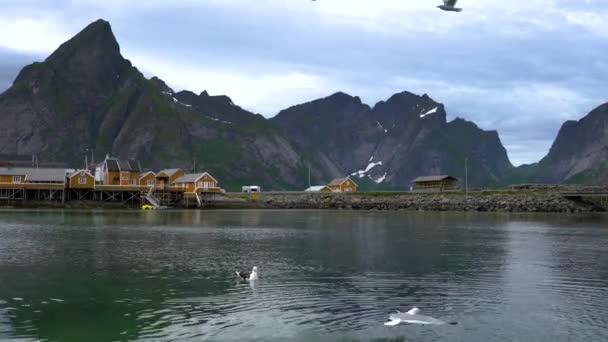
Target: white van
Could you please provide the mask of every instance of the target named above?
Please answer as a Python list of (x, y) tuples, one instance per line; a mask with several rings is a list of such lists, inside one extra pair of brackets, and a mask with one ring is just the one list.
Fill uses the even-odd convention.
[(254, 186), (242, 186), (242, 192), (245, 193), (257, 193), (261, 192), (261, 188), (262, 187), (253, 185)]

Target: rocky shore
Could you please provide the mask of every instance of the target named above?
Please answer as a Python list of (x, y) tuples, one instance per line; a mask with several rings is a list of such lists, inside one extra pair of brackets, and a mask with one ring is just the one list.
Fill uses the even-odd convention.
[(257, 200), (253, 201), (244, 195), (236, 194), (219, 197), (205, 204), (205, 208), (249, 208), (272, 209), (334, 209), (357, 210), (395, 210), (418, 211), (468, 211), (491, 212), (547, 212), (578, 213), (607, 211), (606, 209), (590, 203), (568, 199), (555, 192), (484, 192), (472, 193), (467, 196), (462, 193), (364, 193), (348, 194), (326, 193), (262, 193)]

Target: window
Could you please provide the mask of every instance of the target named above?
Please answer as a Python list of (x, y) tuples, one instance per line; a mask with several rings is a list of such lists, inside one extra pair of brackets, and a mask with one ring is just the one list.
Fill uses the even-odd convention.
[(148, 181), (147, 179), (147, 185), (151, 186), (154, 185), (154, 181), (153, 179), (149, 179)]
[(82, 176), (80, 176), (79, 179), (79, 184), (82, 185), (86, 184), (87, 183), (86, 181), (86, 177)]
[(204, 182), (203, 184), (203, 188), (209, 188), (209, 183), (208, 182)]
[(130, 179), (129, 181), (129, 185), (136, 185), (136, 183), (135, 179)]
[(129, 180), (129, 177), (128, 176), (124, 176), (123, 175), (122, 180), (126, 180), (124, 181)]
[(203, 187), (203, 183), (202, 182), (198, 182), (197, 185), (197, 187)]
[(344, 191), (347, 192), (352, 192), (352, 189), (350, 188), (345, 188)]
[(12, 182), (15, 183), (21, 183), (21, 176), (13, 176), (12, 178)]

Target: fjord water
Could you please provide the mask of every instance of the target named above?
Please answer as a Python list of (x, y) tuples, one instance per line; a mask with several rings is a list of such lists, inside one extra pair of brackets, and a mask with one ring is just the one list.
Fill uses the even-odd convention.
[[(42, 341), (241, 341), (245, 340), (346, 341), (543, 341), (608, 340), (608, 216), (321, 211), (0, 211), (0, 340)], [(390, 313), (398, 309), (406, 310), (414, 306), (421, 308), (422, 313), (448, 321), (456, 321), (459, 325), (384, 327)], [(260, 280), (255, 284), (241, 284), (235, 280), (234, 268), (249, 268), (255, 264), (260, 268)]]

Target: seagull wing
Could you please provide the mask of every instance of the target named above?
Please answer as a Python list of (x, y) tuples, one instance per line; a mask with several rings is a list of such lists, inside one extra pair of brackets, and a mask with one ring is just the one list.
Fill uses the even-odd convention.
[(420, 309), (415, 307), (413, 308), (406, 313), (412, 315), (417, 315), (420, 311)]
[(391, 321), (384, 323), (385, 326), (395, 326), (399, 324), (400, 322), (401, 324), (401, 319), (396, 318), (392, 318)]
[(249, 272), (240, 272), (236, 271), (236, 274), (243, 279), (246, 280), (249, 278), (250, 274)]

